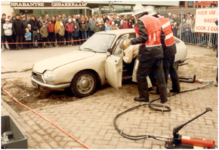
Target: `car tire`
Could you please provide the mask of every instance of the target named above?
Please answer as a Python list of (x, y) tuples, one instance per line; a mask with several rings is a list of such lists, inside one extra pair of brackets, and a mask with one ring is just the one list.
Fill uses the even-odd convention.
[(88, 96), (93, 94), (95, 91), (97, 87), (97, 78), (96, 76), (93, 72), (89, 71), (83, 71), (78, 73), (74, 76), (74, 77), (71, 83), (71, 91), (76, 97), (80, 98)]
[(177, 62), (179, 61), (175, 62), (175, 68), (178, 72), (179, 65), (179, 62)]

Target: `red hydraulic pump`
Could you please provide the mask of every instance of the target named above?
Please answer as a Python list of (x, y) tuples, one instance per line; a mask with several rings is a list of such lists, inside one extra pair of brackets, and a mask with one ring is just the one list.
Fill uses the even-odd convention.
[(173, 138), (166, 139), (165, 147), (168, 149), (204, 149), (214, 149), (218, 147), (215, 145), (215, 141), (212, 139), (208, 139), (204, 138), (200, 139), (197, 138), (193, 138), (186, 136), (179, 135), (178, 132), (180, 130), (186, 125), (196, 119), (209, 111), (213, 111), (212, 110), (211, 108), (206, 108), (206, 111), (201, 114), (190, 120), (184, 124), (178, 126), (173, 129)]

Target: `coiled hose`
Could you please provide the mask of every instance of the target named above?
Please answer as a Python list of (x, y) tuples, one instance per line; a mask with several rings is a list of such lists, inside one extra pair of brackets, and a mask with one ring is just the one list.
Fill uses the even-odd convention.
[[(128, 109), (120, 113), (115, 117), (114, 122), (114, 126), (116, 130), (117, 130), (119, 134), (125, 138), (132, 140), (140, 140), (144, 139), (149, 138), (157, 139), (158, 140), (155, 136), (151, 135), (139, 135), (135, 136), (133, 135), (129, 135), (125, 133), (120, 129), (118, 127), (116, 123), (117, 119), (121, 116), (126, 113), (134, 110), (143, 106), (149, 105), (149, 108), (156, 111), (169, 112), (171, 111), (171, 108), (169, 106), (160, 104), (151, 104), (154, 102), (158, 100), (160, 100), (160, 98), (156, 98), (158, 99), (155, 99), (148, 103), (138, 105)], [(171, 97), (178, 94), (183, 93), (184, 93), (200, 89), (202, 89), (211, 85), (215, 82), (212, 81), (203, 81), (203, 83), (206, 83), (207, 82), (208, 84), (201, 86), (200, 86), (196, 88), (182, 91), (179, 93), (174, 93), (168, 96), (169, 97)], [(154, 107), (158, 107), (167, 108), (165, 109), (159, 109)]]

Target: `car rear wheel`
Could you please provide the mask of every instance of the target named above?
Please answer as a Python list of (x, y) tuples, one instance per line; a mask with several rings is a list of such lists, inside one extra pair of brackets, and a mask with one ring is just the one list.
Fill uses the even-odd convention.
[(95, 74), (93, 72), (89, 71), (82, 71), (75, 75), (75, 76), (72, 81), (71, 86), (71, 90), (73, 94), (77, 97), (79, 97), (79, 98), (88, 96), (94, 93), (96, 89), (97, 85), (97, 78)]

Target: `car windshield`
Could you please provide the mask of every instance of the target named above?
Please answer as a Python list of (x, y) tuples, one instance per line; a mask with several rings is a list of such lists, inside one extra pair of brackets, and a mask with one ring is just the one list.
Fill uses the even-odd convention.
[(80, 50), (93, 51), (97, 52), (102, 53), (106, 52), (108, 48), (110, 48), (111, 45), (115, 37), (115, 35), (111, 34), (99, 34), (97, 33), (95, 34), (88, 39), (85, 43), (80, 46)]

